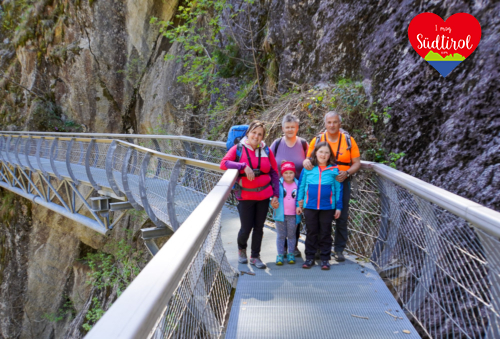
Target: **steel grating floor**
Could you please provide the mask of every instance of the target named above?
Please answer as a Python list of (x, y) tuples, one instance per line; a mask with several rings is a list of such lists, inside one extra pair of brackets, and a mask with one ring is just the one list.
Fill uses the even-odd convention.
[[(248, 264), (238, 264), (236, 239), (240, 224), (237, 212), (225, 208), (222, 217), (222, 238), (229, 262), (240, 271), (253, 271), (256, 276), (244, 275), (239, 277), (231, 310), (225, 339), (284, 338), (341, 338), (345, 339), (356, 338), (364, 339), (377, 338), (421, 338), (418, 334), (380, 277), (371, 264), (356, 262), (354, 256), (348, 255), (345, 263), (337, 263), (332, 259), (331, 271), (321, 271), (318, 265), (309, 270), (301, 269), (303, 260), (299, 258), (296, 265), (275, 266), (276, 250), (276, 235), (273, 230), (265, 229), (262, 245), (261, 258), (269, 267), (264, 270), (259, 270)], [(395, 319), (385, 311), (390, 313), (404, 319)], [(301, 242), (299, 249), (304, 253), (304, 246)], [(407, 335), (403, 330), (410, 331)], [(351, 315), (368, 318), (358, 318)]]

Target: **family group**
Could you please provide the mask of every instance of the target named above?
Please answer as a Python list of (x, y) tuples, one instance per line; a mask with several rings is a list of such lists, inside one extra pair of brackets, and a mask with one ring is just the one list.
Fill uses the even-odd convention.
[(220, 165), (221, 169), (237, 169), (240, 174), (235, 185), (235, 190), (241, 224), (237, 240), (239, 252), (238, 259), (240, 263), (247, 263), (247, 243), (251, 233), (252, 237), (250, 263), (260, 269), (267, 268), (260, 258), (263, 229), (270, 203), (272, 208), (277, 232), (277, 265), (294, 264), (296, 256), (302, 255), (297, 247), (300, 231), (299, 224), (304, 216), (307, 233), (305, 243), (305, 260), (302, 267), (308, 269), (315, 265), (315, 255), (319, 251), (322, 270), (329, 270), (332, 245), (332, 223), (335, 219), (335, 231), (333, 245), (337, 261), (344, 261), (343, 252), (346, 246), (348, 235), (347, 225), (352, 175), (358, 171), (361, 165), (359, 149), (354, 139), (341, 129), (342, 118), (336, 111), (329, 111), (324, 117), (326, 131), (319, 134), (309, 142), (297, 136), (299, 128), (299, 119), (291, 114), (287, 114), (282, 121), (283, 136), (272, 143), (271, 147), (267, 147), (263, 140), (266, 134), (264, 122), (252, 121), (241, 140), (236, 140), (222, 160)]

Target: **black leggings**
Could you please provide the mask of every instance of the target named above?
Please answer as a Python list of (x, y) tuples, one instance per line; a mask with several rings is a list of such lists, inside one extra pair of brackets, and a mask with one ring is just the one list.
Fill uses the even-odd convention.
[(239, 250), (246, 250), (249, 237), (252, 231), (251, 258), (258, 258), (260, 254), (263, 232), (264, 223), (267, 215), (269, 203), (269, 199), (263, 200), (241, 200), (238, 204), (238, 208), (241, 225), (237, 240)]
[(306, 220), (307, 234), (305, 243), (306, 247), (305, 254), (306, 252), (306, 259), (314, 259), (316, 252), (319, 247), (321, 260), (330, 260), (332, 244), (332, 222), (334, 219), (335, 210), (322, 210), (304, 209), (304, 215)]
[(351, 193), (351, 184), (349, 179), (340, 184), (344, 185), (343, 186), (343, 206), (340, 217), (336, 220), (335, 224), (334, 251), (337, 252), (343, 252), (347, 244), (348, 238), (348, 227), (347, 225), (349, 213), (349, 205)]

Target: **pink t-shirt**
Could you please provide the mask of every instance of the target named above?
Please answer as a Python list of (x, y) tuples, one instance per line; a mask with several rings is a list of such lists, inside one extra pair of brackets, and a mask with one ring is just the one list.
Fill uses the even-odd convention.
[(296, 202), (297, 190), (297, 186), (295, 182), (289, 184), (284, 181), (283, 182), (283, 187), (287, 194), (284, 197), (284, 211), (285, 215), (296, 215)]

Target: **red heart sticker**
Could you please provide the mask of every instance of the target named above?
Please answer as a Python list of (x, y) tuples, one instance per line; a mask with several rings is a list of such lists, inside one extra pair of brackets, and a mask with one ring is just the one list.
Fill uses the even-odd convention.
[(433, 13), (423, 13), (418, 15), (409, 23), (408, 34), (410, 42), (416, 52), (436, 69), (441, 75), (446, 76), (457, 66), (469, 56), (477, 47), (481, 38), (481, 28), (479, 23), (474, 16), (466, 13), (458, 13), (451, 16), (445, 21), (439, 16)]

